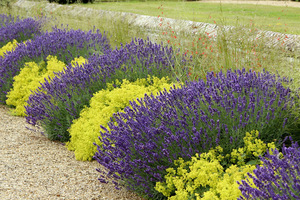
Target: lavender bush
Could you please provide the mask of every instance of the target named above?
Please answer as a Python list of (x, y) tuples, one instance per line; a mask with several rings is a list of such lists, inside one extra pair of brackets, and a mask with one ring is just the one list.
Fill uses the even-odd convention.
[[(287, 147), (283, 146), (282, 151), (282, 157), (277, 149), (272, 152), (268, 152), (265, 156), (260, 159), (263, 161), (263, 166), (258, 166), (253, 172), (253, 174), (248, 174), (249, 178), (240, 182), (238, 182), (242, 195), (238, 200), (253, 199), (266, 199), (283, 200), (300, 199), (300, 170), (299, 166), (300, 160), (300, 150), (299, 146), (297, 142), (292, 143), (291, 147)], [(252, 185), (250, 182), (251, 179)]]
[(173, 161), (181, 157), (186, 160), (196, 153), (201, 153), (219, 145), (223, 147), (225, 155), (230, 153), (232, 149), (242, 147), (245, 133), (254, 130), (258, 130), (260, 139), (268, 143), (275, 139), (279, 141), (287, 128), (293, 123), (294, 117), (288, 112), (287, 108), (294, 104), (295, 100), (290, 98), (289, 89), (282, 86), (283, 80), (267, 72), (261, 73), (247, 72), (243, 69), (233, 72), (228, 70), (226, 74), (219, 72), (215, 78), (213, 73), (208, 73), (206, 83), (202, 80), (188, 83), (180, 89), (175, 88), (156, 97), (152, 96), (146, 96), (136, 102), (131, 102), (131, 107), (125, 108), (125, 113), (114, 114), (114, 120), (109, 123), (109, 131), (101, 133), (103, 146), (98, 148), (95, 158), (99, 163), (107, 168), (107, 172), (97, 170), (102, 174), (99, 180), (106, 183), (106, 177), (114, 178), (116, 184), (126, 185), (126, 187), (150, 198), (157, 199), (164, 197), (154, 190), (155, 183), (164, 181), (165, 169), (174, 166)]
[(166, 47), (140, 39), (125, 45), (120, 48), (105, 54), (91, 57), (86, 64), (74, 68), (68, 67), (64, 72), (59, 74), (53, 79), (42, 84), (40, 90), (30, 97), (26, 108), (27, 118), (27, 122), (33, 125), (40, 124), (44, 129), (48, 138), (52, 140), (59, 140), (63, 142), (68, 141), (70, 137), (68, 130), (73, 120), (79, 117), (80, 112), (89, 102), (94, 93), (106, 87), (106, 82), (117, 79), (121, 80), (126, 79), (130, 81), (134, 81), (138, 78), (147, 78), (148, 75), (153, 75), (160, 78), (165, 76), (170, 75), (173, 57), (173, 52), (171, 48)]
[(34, 36), (41, 35), (42, 33), (42, 20), (36, 20), (32, 18), (28, 18), (22, 19), (18, 17), (15, 18), (10, 15), (0, 14), (0, 47), (4, 46), (6, 44), (14, 39), (20, 42), (33, 38)]
[(0, 58), (0, 103), (5, 103), (7, 92), (12, 88), (13, 77), (17, 75), (22, 67), (23, 67), (25, 62), (33, 61), (37, 63), (42, 61), (46, 61), (47, 56), (50, 55), (57, 56), (59, 60), (63, 61), (67, 64), (74, 58), (80, 56), (87, 58), (94, 54), (94, 53), (101, 54), (105, 53), (110, 50), (110, 46), (105, 34), (101, 34), (99, 30), (86, 32), (79, 30), (70, 30), (54, 28), (52, 32), (47, 32), (31, 41), (18, 45), (14, 51), (8, 54), (4, 58)]
[(4, 14), (0, 14), (0, 28), (7, 26), (8, 24), (13, 22), (14, 21), (14, 17), (13, 16)]

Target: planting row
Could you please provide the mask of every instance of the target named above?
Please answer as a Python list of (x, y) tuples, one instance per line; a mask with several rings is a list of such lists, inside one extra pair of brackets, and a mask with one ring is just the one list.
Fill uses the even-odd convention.
[(43, 19), (37, 20), (31, 18), (27, 18), (23, 19), (18, 17), (14, 17), (10, 15), (0, 14), (0, 36), (1, 34), (0, 43), (0, 47), (2, 47), (9, 42), (13, 40), (15, 40), (19, 42), (24, 41), (33, 37), (36, 35), (38, 35), (42, 34)]
[[(40, 128), (41, 132), (50, 139), (64, 142), (69, 150), (74, 151), (77, 160), (89, 160), (96, 159), (106, 170), (100, 171), (100, 182), (113, 181), (117, 187), (125, 187), (148, 199), (242, 199), (261, 198), (296, 199), (300, 197), (300, 173), (298, 165), (300, 157), (299, 145), (292, 138), (297, 138), (298, 129), (299, 97), (286, 86), (292, 81), (266, 71), (257, 72), (247, 69), (212, 72), (207, 73), (206, 78), (183, 83), (176, 78), (176, 65), (186, 66), (186, 59), (170, 47), (140, 39), (133, 39), (131, 43), (123, 44), (120, 48), (112, 49), (106, 35), (98, 30), (88, 32), (55, 28), (50, 32), (42, 33), (40, 23), (36, 24), (38, 30), (25, 39), (11, 38), (1, 47), (0, 68), (1, 103), (12, 106), (12, 114), (25, 116), (28, 123)], [(4, 26), (8, 27), (9, 21), (14, 21), (13, 17), (3, 15), (1, 19)], [(187, 76), (198, 76), (188, 71), (184, 71)], [(281, 146), (285, 142), (287, 146)]]

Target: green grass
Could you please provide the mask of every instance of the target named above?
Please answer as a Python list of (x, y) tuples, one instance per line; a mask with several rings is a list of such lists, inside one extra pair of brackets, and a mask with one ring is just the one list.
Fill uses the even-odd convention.
[[(226, 24), (234, 26), (238, 24), (249, 24), (252, 20), (256, 25), (260, 29), (292, 34), (300, 34), (300, 8), (272, 6), (259, 5), (243, 4), (224, 4), (200, 2), (190, 2), (178, 1), (174, 2), (170, 1), (149, 1), (145, 2), (135, 1), (131, 1), (127, 2), (98, 2), (91, 4), (80, 4), (80, 6), (96, 9), (115, 11), (126, 12), (152, 16), (160, 16), (169, 18), (196, 21), (196, 22), (219, 23), (224, 19), (226, 19)], [(162, 5), (163, 10), (157, 8)]]
[[(184, 52), (188, 57), (192, 56), (193, 60), (187, 63), (183, 67), (179, 62), (174, 68), (174, 72), (178, 78), (182, 81), (205, 77), (206, 72), (211, 71), (217, 72), (221, 70), (232, 69), (250, 68), (258, 71), (265, 69), (275, 72), (278, 70), (279, 74), (297, 78), (300, 77), (300, 64), (299, 59), (292, 59), (300, 55), (300, 52), (290, 52), (285, 49), (284, 45), (280, 45), (276, 48), (266, 48), (265, 42), (273, 38), (265, 37), (255, 39), (257, 34), (256, 29), (271, 30), (281, 27), (283, 23), (287, 23), (287, 31), (294, 32), (300, 28), (299, 22), (294, 22), (298, 26), (290, 26), (286, 21), (292, 22), (296, 15), (300, 17), (298, 13), (292, 12), (293, 8), (269, 6), (245, 5), (201, 3), (202, 2), (157, 2), (153, 1), (141, 2), (120, 2), (100, 3), (80, 5), (78, 4), (73, 6), (85, 6), (97, 9), (113, 10), (135, 12), (163, 17), (186, 19), (197, 21), (204, 21), (212, 23), (216, 22), (219, 27), (226, 25), (234, 25), (237, 27), (229, 32), (219, 29), (217, 37), (208, 36), (204, 33), (199, 31), (196, 35), (190, 34), (183, 30), (182, 32), (172, 34), (172, 31), (164, 21), (161, 27), (156, 27), (155, 30), (145, 30), (141, 27), (136, 27), (125, 18), (120, 17), (100, 16), (95, 9), (95, 14), (85, 16), (67, 12), (65, 7), (61, 7), (54, 12), (50, 13), (44, 10), (46, 0), (27, 11), (13, 8), (9, 11), (14, 15), (18, 15), (26, 17), (31, 16), (40, 16), (40, 12), (49, 17), (54, 17), (57, 19), (48, 23), (48, 30), (51, 26), (64, 24), (73, 29), (91, 30), (95, 25), (95, 28), (108, 33), (112, 46), (120, 46), (120, 44), (130, 42), (134, 37), (146, 39), (150, 32), (155, 32), (159, 35), (152, 39), (156, 42), (171, 45), (176, 49), (179, 47), (181, 51), (178, 54), (178, 61)], [(266, 18), (270, 19), (268, 24), (258, 26), (258, 22), (263, 23), (267, 22)], [(187, 68), (189, 69), (190, 77), (182, 71)], [(292, 57), (291, 61), (287, 61), (287, 56)], [(175, 26), (181, 26), (181, 24), (175, 24)], [(203, 20), (199, 20), (202, 15)], [(254, 38), (254, 40), (249, 40), (249, 38)], [(202, 38), (201, 42), (198, 38)]]

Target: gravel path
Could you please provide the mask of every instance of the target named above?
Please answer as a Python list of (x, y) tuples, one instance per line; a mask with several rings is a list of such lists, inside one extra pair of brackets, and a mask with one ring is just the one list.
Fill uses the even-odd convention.
[(113, 185), (100, 183), (97, 179), (99, 174), (95, 169), (101, 167), (96, 161), (90, 162), (86, 162), (76, 161), (73, 152), (68, 151), (61, 143), (49, 141), (47, 138), (39, 133), (30, 131), (26, 127), (25, 118), (21, 117), (11, 116), (7, 107), (0, 105), (0, 200), (11, 199), (11, 200), (22, 199), (39, 199), (43, 200), (50, 199), (103, 199), (107, 200), (120, 199), (125, 199), (136, 200), (140, 199), (133, 194), (125, 190), (118, 191), (114, 189)]

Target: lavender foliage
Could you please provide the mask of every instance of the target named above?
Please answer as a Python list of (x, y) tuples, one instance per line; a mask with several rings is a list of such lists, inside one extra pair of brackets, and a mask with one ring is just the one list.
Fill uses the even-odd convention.
[(233, 148), (240, 148), (243, 144), (243, 139), (247, 131), (256, 130), (260, 132), (259, 138), (269, 143), (275, 139), (279, 140), (293, 121), (293, 116), (287, 111), (287, 107), (293, 105), (294, 101), (290, 96), (290, 89), (282, 87), (282, 79), (267, 72), (262, 73), (248, 72), (244, 69), (233, 72), (228, 70), (226, 74), (219, 72), (215, 78), (213, 73), (208, 73), (206, 83), (202, 80), (188, 83), (180, 88), (173, 88), (168, 94), (165, 90), (157, 97), (145, 95), (144, 99), (131, 102), (132, 108), (127, 107), (124, 113), (115, 114), (113, 120), (109, 124), (109, 131), (101, 133), (103, 146), (98, 148), (95, 158), (99, 163), (107, 168), (108, 172), (98, 170), (102, 175), (100, 181), (105, 182), (106, 177), (113, 178), (130, 189), (154, 199), (163, 198), (154, 188), (156, 182), (164, 182), (165, 168), (174, 167), (173, 161), (181, 157), (187, 160), (196, 153), (202, 153), (218, 145), (222, 146), (225, 154), (230, 153)]
[[(283, 146), (282, 151), (283, 156), (282, 160), (280, 154), (277, 149), (272, 152), (272, 154), (269, 152), (263, 157), (260, 159), (264, 162), (262, 166), (258, 166), (253, 172), (253, 174), (248, 174), (249, 178), (253, 180), (254, 185), (251, 186), (249, 179), (243, 180), (237, 184), (241, 185), (239, 187), (242, 193), (242, 196), (238, 198), (239, 200), (252, 199), (266, 199), (283, 200), (300, 199), (300, 170), (299, 166), (300, 160), (300, 150), (299, 146), (297, 142), (292, 143), (291, 147), (287, 147)], [(256, 188), (253, 187), (255, 184)]]
[(0, 58), (0, 103), (5, 103), (6, 97), (7, 92), (11, 89), (13, 81), (13, 77), (19, 73), (25, 62), (30, 62), (34, 61), (38, 63), (43, 60), (46, 61), (47, 56), (50, 55), (57, 56), (59, 60), (68, 63), (73, 59), (78, 56), (82, 56), (86, 58), (90, 57), (93, 53), (101, 54), (105, 53), (110, 50), (110, 46), (105, 34), (101, 34), (99, 30), (86, 32), (79, 30), (70, 30), (54, 28), (52, 32), (47, 32), (26, 43), (19, 44), (14, 51), (8, 54), (4, 58)]
[(6, 44), (14, 39), (20, 42), (33, 38), (34, 36), (41, 35), (42, 33), (42, 20), (36, 20), (32, 18), (26, 18), (24, 19), (17, 17), (16, 18), (10, 15), (0, 14), (0, 47), (4, 46)]
[(96, 55), (91, 57), (86, 64), (73, 68), (69, 66), (63, 73), (59, 73), (55, 78), (42, 84), (40, 90), (36, 91), (34, 95), (30, 96), (26, 110), (27, 116), (26, 118), (27, 122), (33, 125), (40, 124), (44, 129), (48, 138), (52, 140), (57, 140), (65, 142), (69, 140), (70, 136), (67, 130), (70, 127), (73, 120), (79, 117), (80, 112), (89, 102), (94, 93), (106, 87), (106, 83), (116, 79), (121, 80), (125, 78), (128, 80), (133, 81), (139, 78), (145, 78), (149, 75), (153, 75), (161, 78), (171, 74), (171, 68), (174, 58), (172, 49), (158, 44), (153, 43), (148, 40), (136, 39), (130, 43), (122, 46), (120, 49), (116, 49), (103, 55)]

